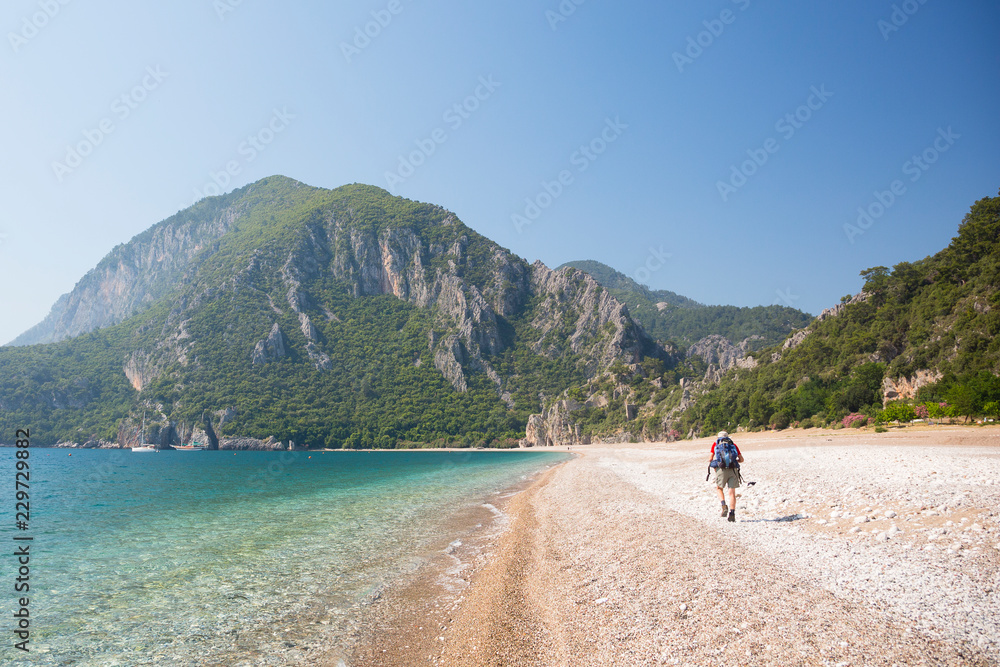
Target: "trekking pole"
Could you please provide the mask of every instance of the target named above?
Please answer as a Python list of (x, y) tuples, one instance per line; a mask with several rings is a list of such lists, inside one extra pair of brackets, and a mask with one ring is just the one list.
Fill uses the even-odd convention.
[(706, 480), (704, 481), (708, 482), (711, 474), (711, 471), (712, 469), (710, 464), (708, 467), (707, 475), (706, 473)]

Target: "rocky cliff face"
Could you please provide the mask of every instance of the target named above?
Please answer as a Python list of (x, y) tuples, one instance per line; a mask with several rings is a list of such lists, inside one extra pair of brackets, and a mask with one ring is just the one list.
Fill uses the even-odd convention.
[(918, 390), (922, 387), (940, 381), (943, 376), (938, 370), (919, 370), (911, 377), (901, 377), (894, 380), (887, 377), (883, 379), (883, 407), (892, 401), (901, 400), (911, 400), (915, 398)]
[(755, 336), (745, 339), (736, 346), (722, 335), (710, 335), (698, 341), (687, 350), (687, 357), (700, 356), (708, 366), (704, 379), (708, 382), (718, 382), (729, 369), (734, 367), (743, 368), (754, 368), (757, 364), (756, 360), (748, 356), (752, 342), (761, 337)]
[(588, 273), (569, 267), (554, 272), (537, 261), (532, 267), (531, 284), (535, 294), (542, 299), (532, 323), (542, 336), (532, 346), (537, 353), (549, 356), (556, 355), (564, 341), (573, 353), (583, 355), (588, 376), (592, 376), (616, 360), (621, 360), (627, 363), (637, 363), (644, 356), (668, 356), (677, 353), (656, 344), (630, 317), (626, 306), (601, 287)]
[(525, 438), (519, 443), (523, 447), (535, 447), (565, 445), (590, 444), (590, 439), (582, 435), (580, 426), (574, 423), (570, 416), (571, 412), (583, 406), (577, 402), (571, 399), (558, 401), (541, 413), (530, 416), (527, 423)]
[[(534, 399), (551, 390), (551, 378), (592, 378), (614, 363), (635, 364), (647, 356), (677, 362), (677, 351), (659, 346), (632, 319), (627, 308), (587, 274), (571, 268), (554, 271), (537, 261), (533, 266), (475, 232), (444, 209), (397, 198), (371, 186), (348, 186), (332, 191), (311, 188), (277, 176), (192, 207), (118, 247), (61, 300), (44, 322), (18, 338), (18, 344), (59, 340), (101, 327), (123, 324), (104, 353), (136, 392), (135, 405), (148, 401), (142, 394), (153, 383), (172, 396), (166, 409), (214, 412), (223, 407), (204, 399), (246, 406), (253, 399), (239, 392), (281, 391), (283, 378), (296, 377), (296, 391), (317, 390), (326, 399), (337, 394), (336, 408), (355, 399), (338, 394), (345, 387), (366, 387), (358, 401), (369, 405), (390, 393), (384, 383), (400, 372), (392, 358), (376, 371), (366, 367), (355, 346), (345, 351), (341, 340), (326, 340), (336, 330), (351, 340), (355, 331), (367, 331), (383, 312), (357, 300), (390, 295), (416, 308), (400, 310), (411, 324), (387, 336), (413, 353), (414, 341), (426, 340), (426, 347), (412, 359), (413, 366), (431, 365), (460, 393), (486, 379), (495, 387), (496, 399), (479, 392), (464, 400), (463, 411), (488, 400), (500, 400), (504, 408), (494, 412), (490, 432), (510, 433), (510, 419), (524, 419)], [(204, 416), (196, 434), (212, 447), (222, 447), (228, 428)], [(167, 444), (195, 435), (179, 433), (177, 424), (166, 421), (154, 435)], [(54, 408), (77, 406), (80, 390), (50, 397)], [(367, 425), (365, 438), (386, 438), (383, 419), (377, 432)], [(383, 383), (381, 395), (371, 389), (368, 375)], [(430, 391), (450, 392), (420, 376)], [(440, 424), (422, 426), (421, 434), (438, 432)], [(358, 328), (336, 314), (350, 311)], [(352, 427), (354, 417), (347, 413), (338, 419)], [(244, 409), (235, 428), (251, 420)], [(364, 419), (377, 420), (380, 413), (369, 411)], [(126, 320), (150, 307), (148, 316)], [(531, 352), (548, 360), (531, 362)], [(233, 382), (216, 382), (222, 374)]]
[(147, 307), (176, 287), (201, 253), (210, 252), (215, 241), (228, 231), (241, 214), (241, 206), (229, 206), (217, 211), (205, 204), (201, 204), (158, 224), (130, 241), (117, 247), (79, 281), (71, 292), (60, 297), (45, 320), (16, 338), (10, 345), (27, 345), (59, 341), (118, 323)]

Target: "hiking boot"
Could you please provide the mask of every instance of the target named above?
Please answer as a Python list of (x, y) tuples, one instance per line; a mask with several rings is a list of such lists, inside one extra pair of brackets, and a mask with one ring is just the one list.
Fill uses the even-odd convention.
[(727, 517), (729, 512), (728, 506), (724, 503), (722, 503), (722, 507), (721, 516), (723, 518)]
[(736, 521), (735, 514), (735, 510), (729, 510), (728, 515), (728, 521), (730, 522), (734, 522)]

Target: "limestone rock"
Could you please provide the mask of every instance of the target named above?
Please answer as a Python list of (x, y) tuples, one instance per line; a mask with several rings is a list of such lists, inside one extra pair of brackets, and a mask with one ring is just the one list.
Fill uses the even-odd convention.
[(271, 435), (265, 440), (244, 437), (236, 438), (224, 438), (219, 441), (219, 450), (252, 451), (284, 451), (287, 447)]
[(125, 361), (123, 370), (128, 380), (137, 391), (141, 392), (146, 385), (157, 377), (161, 370), (159, 364), (152, 360), (152, 356), (142, 350), (132, 351), (132, 355)]
[(284, 357), (286, 353), (285, 349), (284, 338), (277, 323), (275, 323), (267, 337), (256, 344), (252, 354), (252, 363), (255, 365), (261, 365)]
[(573, 423), (569, 416), (571, 412), (582, 407), (579, 403), (571, 398), (557, 402), (540, 414), (529, 416), (526, 431), (526, 437), (520, 441), (520, 447), (534, 447), (564, 445), (590, 444), (590, 438), (582, 435), (579, 425)]
[(224, 208), (206, 220), (196, 221), (192, 215), (199, 212), (197, 206), (161, 222), (129, 243), (118, 246), (78, 282), (72, 291), (60, 297), (44, 320), (15, 339), (10, 345), (27, 345), (59, 341), (120, 322), (135, 314), (172, 290), (196, 257), (204, 259), (203, 251), (209, 248), (230, 229), (241, 213), (238, 207)]
[(884, 405), (891, 401), (900, 400), (911, 400), (915, 397), (918, 390), (923, 386), (937, 382), (943, 377), (939, 371), (919, 370), (911, 378), (901, 377), (894, 380), (887, 377), (883, 379), (883, 401)]

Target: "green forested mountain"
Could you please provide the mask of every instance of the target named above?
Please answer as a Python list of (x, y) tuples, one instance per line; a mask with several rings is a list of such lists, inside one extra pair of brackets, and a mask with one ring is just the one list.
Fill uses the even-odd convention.
[(583, 272), (532, 266), (472, 230), (443, 208), (398, 198), (374, 186), (352, 185), (332, 190), (313, 188), (283, 177), (272, 177), (183, 211), (118, 248), (62, 300), (36, 336), (42, 340), (73, 336), (58, 342), (0, 348), (0, 441), (12, 441), (14, 429), (29, 427), (38, 445), (60, 440), (115, 439), (124, 427), (138, 423), (144, 411), (175, 424), (212, 426), (222, 436), (275, 437), (313, 446), (390, 447), (407, 442), (502, 444), (522, 435), (528, 415), (539, 410), (542, 400), (599, 373), (616, 361), (630, 363), (650, 356), (669, 366), (676, 362), (674, 351), (658, 346), (629, 318), (627, 309)]
[(622, 302), (628, 305), (631, 314), (654, 339), (688, 346), (709, 335), (721, 335), (735, 344), (751, 337), (750, 349), (757, 349), (778, 343), (795, 330), (805, 327), (812, 320), (812, 316), (796, 309), (779, 305), (751, 307), (707, 306), (667, 290), (652, 290), (610, 267), (594, 260), (583, 260), (565, 263), (559, 268), (570, 266), (588, 273)]
[(802, 334), (781, 346), (755, 352), (756, 368), (732, 370), (715, 388), (698, 398), (682, 417), (682, 426), (706, 433), (727, 426), (784, 425), (809, 418), (826, 423), (857, 411), (875, 417), (886, 398), (949, 403), (957, 415), (973, 416), (996, 412), (1000, 392), (1000, 247), (1000, 196), (976, 201), (958, 229), (958, 234), (946, 249), (923, 260), (867, 269), (860, 274), (867, 280), (862, 293), (825, 313)]
[[(540, 263), (531, 265), (475, 232), (443, 208), (395, 197), (375, 186), (351, 185), (331, 190), (313, 188), (283, 177), (273, 177), (190, 207), (117, 248), (59, 302), (45, 322), (0, 351), (0, 442), (10, 442), (17, 428), (31, 428), (35, 444), (94, 439), (119, 440), (135, 433), (144, 413), (155, 423), (158, 442), (169, 444), (201, 427), (207, 437), (271, 437), (313, 446), (391, 447), (425, 443), (507, 446), (523, 435), (529, 443), (585, 442), (594, 437), (649, 438), (805, 421), (829, 422), (857, 412), (875, 415), (886, 397), (948, 404), (960, 415), (995, 412), (1000, 392), (1000, 196), (975, 203), (948, 248), (921, 261), (865, 270), (865, 289), (779, 343), (757, 350), (741, 340), (756, 334), (775, 344), (807, 317), (793, 309), (705, 307), (668, 292), (653, 292), (596, 263), (579, 263), (600, 278), (569, 266), (552, 271)], [(657, 334), (659, 344), (629, 315), (634, 307)], [(671, 340), (690, 347), (687, 356)]]

